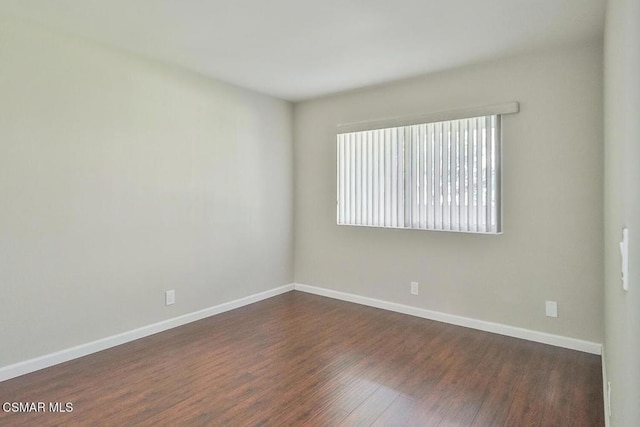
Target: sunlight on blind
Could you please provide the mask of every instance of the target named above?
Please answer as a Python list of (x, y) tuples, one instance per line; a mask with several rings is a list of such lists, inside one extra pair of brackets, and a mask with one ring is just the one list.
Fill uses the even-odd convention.
[(487, 233), (501, 233), (500, 220), (500, 115), (473, 118), (338, 134), (337, 141), (337, 224)]

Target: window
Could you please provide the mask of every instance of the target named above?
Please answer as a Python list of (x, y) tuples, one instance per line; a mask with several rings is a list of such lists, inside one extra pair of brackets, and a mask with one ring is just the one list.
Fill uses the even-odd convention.
[(337, 224), (497, 234), (501, 232), (501, 114), (518, 111), (518, 103), (512, 103), (486, 109), (493, 114), (467, 116), (478, 111), (457, 112), (468, 117), (447, 120), (429, 121), (442, 115), (340, 126), (337, 138)]

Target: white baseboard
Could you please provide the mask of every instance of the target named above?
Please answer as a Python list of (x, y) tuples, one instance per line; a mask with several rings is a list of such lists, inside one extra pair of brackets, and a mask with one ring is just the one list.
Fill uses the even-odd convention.
[(290, 284), (266, 291), (190, 313), (108, 337), (70, 348), (0, 368), (0, 382), (16, 377), (81, 357), (176, 327), (260, 301), (293, 290), (295, 285)]
[(338, 291), (296, 283), (294, 286), (295, 290), (378, 308), (442, 322), (517, 338), (589, 353), (600, 355), (602, 350), (602, 344), (562, 336), (545, 333), (512, 326), (464, 317), (390, 302)]
[[(283, 286), (218, 305), (101, 339), (0, 368), (0, 382), (113, 347), (208, 317), (225, 312), (284, 293), (295, 290), (415, 316), (513, 337), (595, 354), (603, 354), (601, 344), (490, 322), (453, 315), (337, 291), (298, 283)], [(604, 379), (607, 373), (603, 371)]]
[(606, 368), (606, 356), (605, 358), (606, 350), (603, 343), (601, 359), (602, 369), (603, 396), (605, 427), (610, 427), (611, 405), (608, 387), (608, 378)]

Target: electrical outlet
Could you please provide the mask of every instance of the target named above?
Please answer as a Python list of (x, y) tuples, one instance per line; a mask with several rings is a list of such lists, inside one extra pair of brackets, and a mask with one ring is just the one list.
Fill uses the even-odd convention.
[(171, 305), (175, 304), (175, 290), (170, 290), (165, 292), (165, 305)]
[(546, 316), (551, 317), (557, 318), (558, 317), (558, 313), (557, 302), (555, 301), (546, 301)]
[(411, 294), (415, 295), (419, 295), (419, 283), (417, 282), (411, 282), (411, 286), (410, 290)]

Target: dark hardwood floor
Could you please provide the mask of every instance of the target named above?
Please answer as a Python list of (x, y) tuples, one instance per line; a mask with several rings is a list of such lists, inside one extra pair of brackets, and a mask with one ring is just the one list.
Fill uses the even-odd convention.
[(601, 364), (600, 357), (297, 292), (292, 292), (37, 372), (0, 383), (0, 402), (72, 402), (73, 412), (7, 413), (0, 410), (0, 425), (45, 426), (49, 425), (126, 426), (134, 425), (315, 426), (603, 426)]

